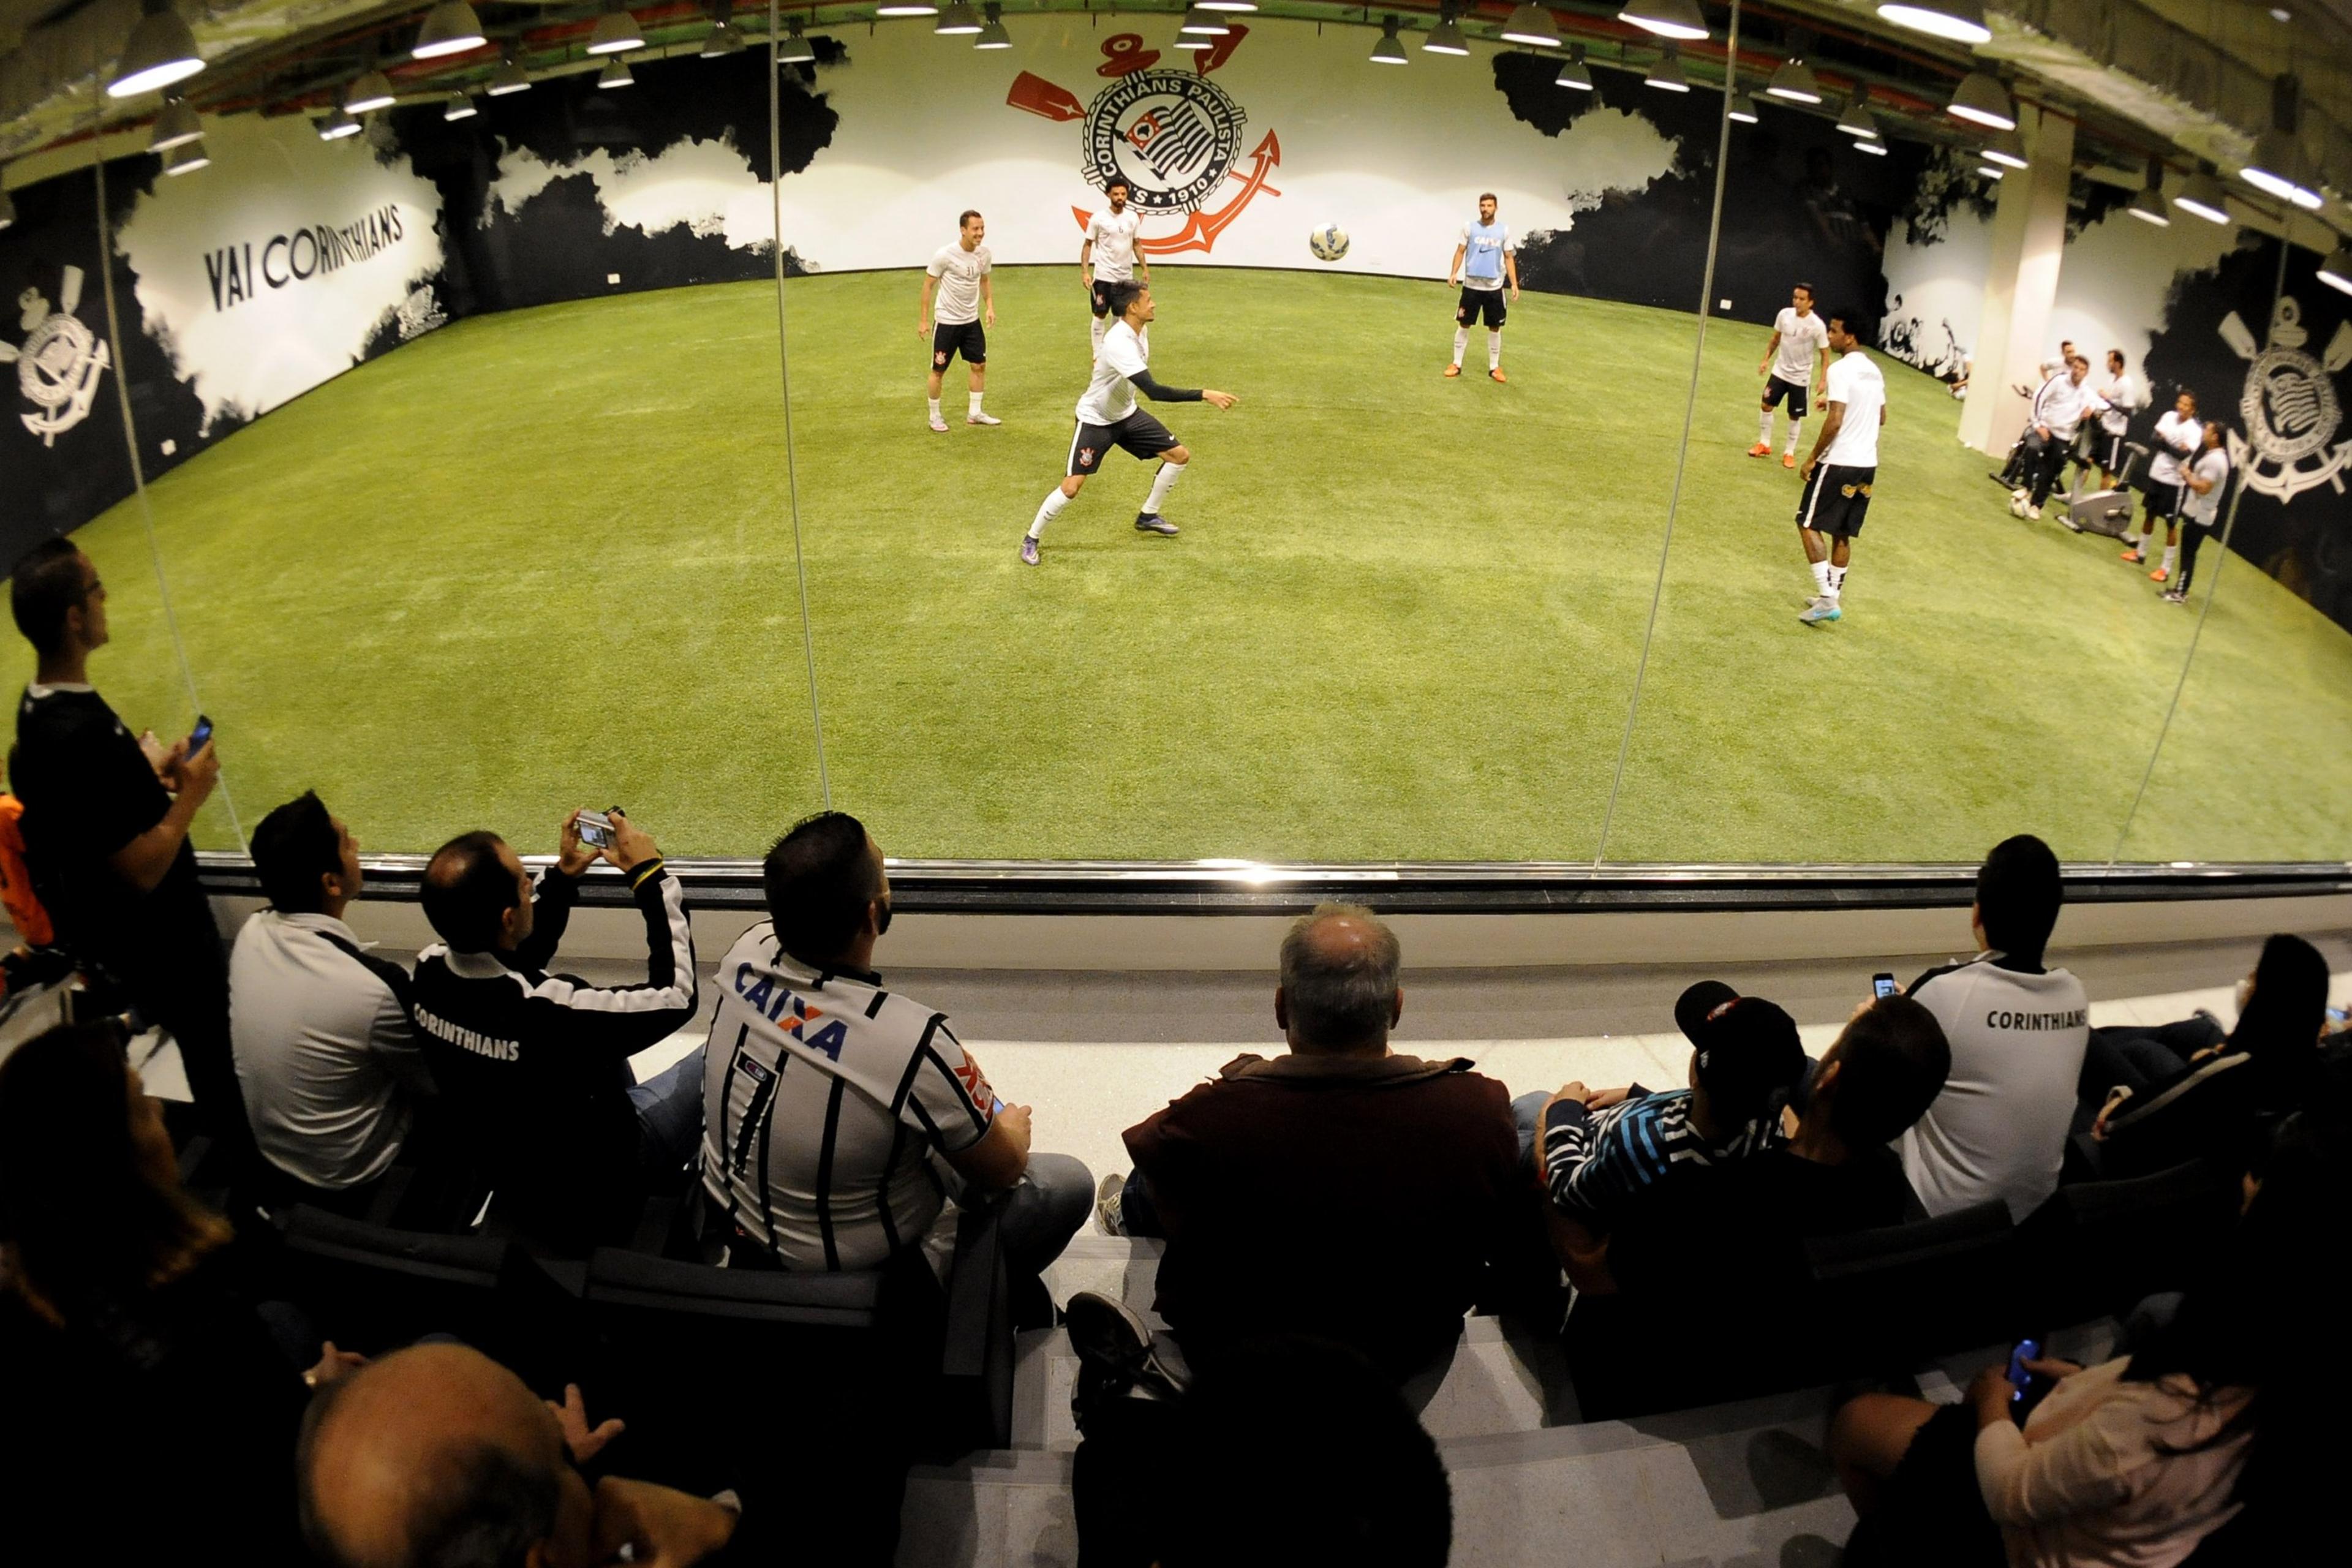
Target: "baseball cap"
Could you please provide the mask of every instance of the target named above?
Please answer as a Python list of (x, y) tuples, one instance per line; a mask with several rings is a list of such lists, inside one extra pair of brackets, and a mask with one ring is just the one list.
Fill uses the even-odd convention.
[(1785, 1010), (1765, 999), (1743, 996), (1721, 982), (1703, 981), (1687, 987), (1675, 1007), (1675, 1020), (1696, 1051), (1696, 1076), (1716, 1108), (1727, 1120), (1745, 1121), (1766, 1110), (1773, 1095), (1791, 1086), (1804, 1074), (1806, 1060), (1795, 1022)]

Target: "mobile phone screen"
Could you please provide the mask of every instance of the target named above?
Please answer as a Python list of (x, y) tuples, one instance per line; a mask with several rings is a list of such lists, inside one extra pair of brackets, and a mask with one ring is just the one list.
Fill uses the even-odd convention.
[(602, 814), (584, 811), (579, 815), (576, 825), (578, 834), (582, 842), (599, 850), (611, 847), (614, 841), (614, 831), (609, 818)]
[(1874, 998), (1883, 999), (1895, 995), (1899, 990), (1894, 975), (1890, 973), (1880, 973), (1873, 976), (1873, 987)]
[(209, 742), (214, 731), (213, 722), (208, 716), (200, 715), (187, 742), (187, 754), (192, 755), (200, 751)]
[(2012, 1386), (2012, 1402), (2021, 1399), (2034, 1377), (2024, 1363), (2041, 1357), (2041, 1347), (2038, 1340), (2029, 1338), (2018, 1341), (2008, 1362), (2007, 1377)]

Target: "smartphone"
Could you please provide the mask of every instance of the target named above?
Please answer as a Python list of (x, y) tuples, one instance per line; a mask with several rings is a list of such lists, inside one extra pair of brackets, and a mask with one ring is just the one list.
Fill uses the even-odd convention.
[(2014, 1343), (2007, 1369), (2007, 1377), (2012, 1388), (2010, 1405), (2013, 1419), (2021, 1426), (2054, 1385), (2054, 1380), (2028, 1369), (2025, 1363), (2042, 1358), (2043, 1342), (2038, 1338), (2022, 1338)]
[(599, 850), (610, 848), (614, 841), (614, 832), (610, 817), (605, 814), (583, 809), (577, 815), (576, 828), (582, 843)]
[(1006, 1106), (1000, 1097), (993, 1097), (991, 1110), (992, 1119), (1003, 1113)]
[(1885, 999), (1898, 994), (1899, 989), (1894, 974), (1885, 971), (1874, 974), (1872, 982), (1874, 997), (1877, 999)]
[(186, 754), (192, 756), (207, 745), (214, 733), (214, 725), (208, 716), (200, 714), (186, 743)]

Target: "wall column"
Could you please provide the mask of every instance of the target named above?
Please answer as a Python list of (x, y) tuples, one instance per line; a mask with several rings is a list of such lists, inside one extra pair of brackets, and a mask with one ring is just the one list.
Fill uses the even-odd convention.
[(1991, 258), (1985, 286), (1975, 355), (1958, 430), (1962, 443), (1992, 456), (2005, 456), (2022, 427), (2030, 403), (2011, 389), (2017, 384), (2039, 387), (2040, 363), (2055, 351), (2047, 338), (2063, 257), (2074, 128), (2072, 121), (2021, 105), (2020, 132), (2025, 142), (2031, 166), (2002, 179), (1991, 234)]

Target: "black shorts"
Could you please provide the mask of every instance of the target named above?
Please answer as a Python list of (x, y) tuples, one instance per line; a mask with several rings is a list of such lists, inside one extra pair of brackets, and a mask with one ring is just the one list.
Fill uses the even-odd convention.
[(2105, 473), (2119, 474), (2124, 469), (2127, 432), (2109, 432), (2101, 427), (2094, 431), (2092, 440), (2093, 462)]
[(1965, 1403), (1942, 1406), (1919, 1427), (1893, 1474), (1880, 1489), (1880, 1504), (1853, 1533), (1847, 1546), (1848, 1560), (1865, 1565), (1902, 1564), (1904, 1568), (1997, 1568), (2007, 1561), (2002, 1537), (1984, 1501), (1973, 1459), (1978, 1426), (1972, 1406)]
[(1858, 534), (1864, 524), (1874, 481), (1875, 468), (1835, 467), (1822, 463), (1816, 465), (1801, 491), (1795, 521), (1805, 529), (1838, 537), (1851, 538)]
[(1794, 421), (1801, 421), (1808, 416), (1808, 388), (1801, 383), (1791, 384), (1775, 375), (1768, 378), (1763, 395), (1763, 406), (1768, 409), (1777, 406), (1786, 398), (1788, 416)]
[(962, 323), (936, 323), (934, 328), (932, 370), (943, 373), (958, 354), (972, 366), (984, 365), (987, 357), (984, 330), (978, 321)]
[(2145, 516), (2151, 520), (2176, 521), (2179, 515), (2184, 499), (2184, 486), (2176, 482), (2148, 481), (2141, 486)]
[(1123, 449), (1140, 460), (1155, 458), (1181, 444), (1155, 416), (1139, 408), (1114, 425), (1099, 426), (1079, 422), (1076, 428), (1066, 471), (1068, 476), (1083, 476), (1096, 473), (1103, 458), (1114, 447)]
[(1097, 278), (1090, 286), (1092, 313), (1097, 317), (1117, 317), (1124, 314), (1127, 303), (1139, 289), (1139, 285), (1132, 280), (1108, 280)]
[(1502, 288), (1488, 289), (1475, 289), (1465, 285), (1462, 288), (1457, 312), (1457, 323), (1466, 327), (1482, 318), (1489, 330), (1500, 330), (1505, 326), (1507, 311), (1506, 290)]

